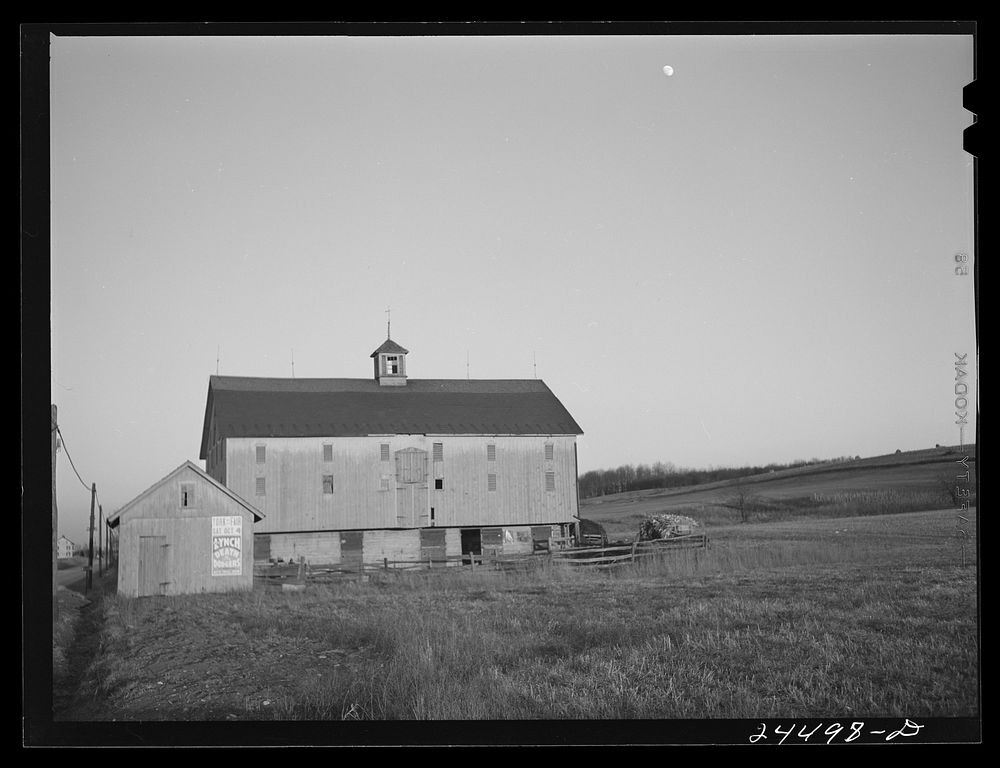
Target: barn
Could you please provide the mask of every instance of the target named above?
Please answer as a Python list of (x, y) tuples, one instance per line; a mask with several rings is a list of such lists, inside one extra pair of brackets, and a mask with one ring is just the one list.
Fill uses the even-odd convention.
[(256, 508), (204, 472), (193, 462), (189, 460), (108, 517), (108, 526), (118, 529), (118, 593), (128, 596), (170, 595), (204, 592), (222, 592), (253, 589), (253, 526), (263, 517)]
[(311, 563), (356, 567), (363, 563), (453, 559), (469, 553), (534, 553), (575, 537), (578, 509), (576, 439), (583, 431), (543, 380), (410, 379), (407, 375), (407, 350), (389, 338), (372, 352), (373, 378), (310, 379), (210, 376), (200, 452), (209, 476), (255, 504), (266, 516), (255, 528), (256, 561), (305, 560)]

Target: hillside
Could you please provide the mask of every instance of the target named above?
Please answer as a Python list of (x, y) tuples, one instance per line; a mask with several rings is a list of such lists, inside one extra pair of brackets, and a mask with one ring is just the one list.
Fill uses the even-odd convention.
[[(603, 523), (611, 535), (625, 535), (636, 529), (644, 516), (664, 512), (688, 514), (708, 526), (739, 522), (736, 496), (742, 493), (751, 505), (751, 520), (766, 521), (805, 516), (822, 516), (850, 514), (879, 514), (927, 509), (947, 509), (954, 505), (946, 487), (954, 481), (975, 495), (975, 445), (966, 445), (963, 450), (953, 446), (890, 454), (854, 460), (817, 464), (742, 478), (680, 488), (644, 490), (580, 500), (580, 516)], [(957, 474), (966, 470), (957, 462), (968, 455), (971, 474), (969, 483), (954, 480)]]

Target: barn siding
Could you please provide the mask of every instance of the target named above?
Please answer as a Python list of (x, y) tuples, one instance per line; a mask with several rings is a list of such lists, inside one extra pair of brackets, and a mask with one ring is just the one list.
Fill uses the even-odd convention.
[(445, 543), (446, 552), (447, 556), (459, 556), (462, 554), (461, 549), (461, 533), (459, 528), (446, 528)]
[(312, 565), (335, 565), (341, 562), (340, 531), (318, 531), (317, 532), (297, 533), (263, 534), (270, 537), (270, 559), (299, 562), (299, 558), (305, 558), (306, 562)]
[[(479, 527), (571, 522), (577, 510), (575, 450), (575, 436), (473, 436), (395, 435), (339, 438), (227, 438), (224, 442), (225, 485), (260, 509), (266, 517), (257, 526), (258, 532), (399, 528), (395, 453), (407, 449), (425, 450), (432, 456), (433, 442), (443, 443), (443, 461), (430, 463), (432, 476), (443, 479), (443, 489), (435, 490), (431, 481), (422, 513), (404, 521), (404, 525), (416, 527), (429, 522), (429, 507), (435, 507), (435, 527)], [(545, 491), (545, 472), (556, 472), (556, 491)], [(323, 475), (334, 475), (334, 493), (323, 494)], [(266, 462), (260, 466), (255, 460), (255, 446), (266, 445)], [(266, 495), (256, 496), (255, 477), (265, 477)], [(333, 461), (323, 461), (323, 443), (333, 445)], [(380, 444), (390, 444), (390, 461), (380, 461)], [(497, 491), (488, 491), (487, 477), (491, 473), (497, 474)], [(496, 444), (496, 461), (487, 461), (486, 444)], [(545, 443), (554, 444), (553, 460), (545, 460)], [(382, 476), (390, 477), (387, 490), (380, 490)]]
[[(179, 473), (124, 512), (119, 520), (118, 592), (127, 596), (137, 596), (139, 588), (139, 538), (145, 536), (166, 536), (165, 586), (164, 594), (171, 595), (198, 592), (214, 592), (253, 589), (253, 514), (191, 469)], [(240, 516), (242, 520), (242, 574), (238, 576), (212, 576), (212, 516)], [(180, 508), (180, 484), (195, 483), (195, 507), (184, 509)]]
[(412, 562), (420, 559), (420, 537), (418, 528), (407, 530), (374, 530), (364, 531), (363, 560), (365, 564), (378, 564), (384, 560)]

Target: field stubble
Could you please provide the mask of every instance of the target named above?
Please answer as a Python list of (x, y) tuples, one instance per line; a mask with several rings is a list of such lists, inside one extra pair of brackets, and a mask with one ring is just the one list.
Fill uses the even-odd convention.
[(108, 719), (346, 719), (721, 718), (859, 716), (969, 716), (976, 713), (978, 676), (975, 567), (962, 567), (951, 512), (924, 512), (880, 517), (815, 520), (715, 528), (708, 551), (685, 551), (610, 572), (552, 567), (526, 573), (410, 575), (397, 580), (310, 586), (304, 593), (285, 593), (261, 586), (249, 593), (149, 599), (105, 598), (100, 649), (78, 693)]

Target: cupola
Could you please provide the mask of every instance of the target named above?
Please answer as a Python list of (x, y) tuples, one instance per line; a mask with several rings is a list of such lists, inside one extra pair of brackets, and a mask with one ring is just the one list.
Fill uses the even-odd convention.
[(374, 364), (374, 373), (375, 379), (381, 386), (406, 386), (406, 373), (405, 356), (409, 353), (406, 349), (387, 337), (386, 341), (371, 354)]

